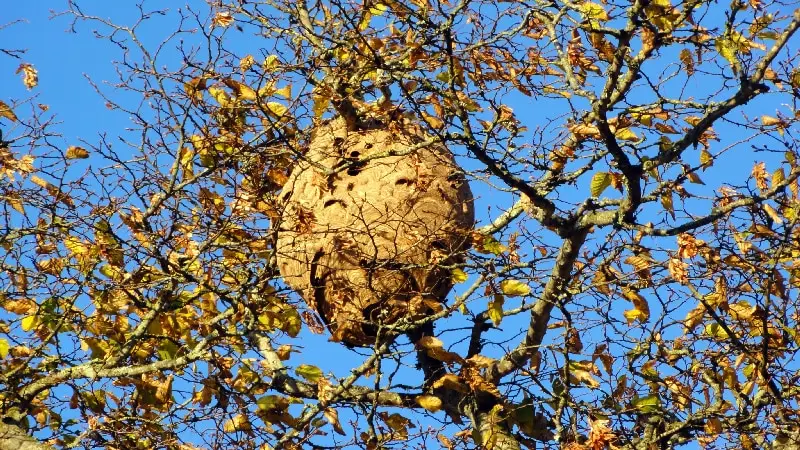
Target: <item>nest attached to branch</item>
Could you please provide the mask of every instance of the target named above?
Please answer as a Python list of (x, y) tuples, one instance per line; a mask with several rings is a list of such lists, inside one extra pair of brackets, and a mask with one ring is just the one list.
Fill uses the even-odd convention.
[(450, 152), (440, 143), (423, 144), (431, 140), (416, 124), (400, 121), (352, 131), (340, 117), (322, 125), (314, 131), (304, 160), (298, 162), (285, 185), (282, 196), (285, 206), (277, 234), (278, 267), (287, 284), (300, 293), (311, 308), (316, 310), (332, 331), (332, 340), (362, 346), (374, 344), (379, 325), (394, 323), (402, 317), (418, 319), (440, 307), (453, 285), (449, 266), (463, 261), (463, 251), (469, 247), (471, 230), (474, 223), (473, 197), (468, 184)]

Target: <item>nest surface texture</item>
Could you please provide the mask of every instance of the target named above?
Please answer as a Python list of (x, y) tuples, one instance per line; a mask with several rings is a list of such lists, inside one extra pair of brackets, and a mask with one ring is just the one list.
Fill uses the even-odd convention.
[(343, 119), (335, 119), (314, 130), (305, 159), (298, 162), (281, 193), (285, 205), (278, 231), (278, 267), (287, 284), (299, 292), (312, 309), (316, 310), (331, 330), (333, 340), (355, 345), (374, 345), (380, 324), (392, 324), (402, 317), (418, 318), (438, 308), (452, 287), (451, 265), (463, 261), (462, 253), (469, 245), (469, 237), (474, 221), (472, 194), (462, 172), (445, 146), (438, 143), (419, 146), (429, 139), (417, 126), (399, 121), (356, 131), (348, 131)]

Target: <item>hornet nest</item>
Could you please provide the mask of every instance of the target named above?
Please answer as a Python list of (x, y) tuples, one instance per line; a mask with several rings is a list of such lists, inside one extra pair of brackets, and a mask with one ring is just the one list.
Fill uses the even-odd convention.
[(433, 141), (415, 124), (401, 120), (349, 130), (344, 119), (338, 118), (321, 125), (313, 132), (305, 158), (298, 162), (285, 185), (281, 197), (285, 205), (277, 233), (278, 267), (287, 284), (299, 292), (310, 307), (316, 310), (332, 331), (332, 340), (360, 346), (374, 345), (380, 325), (391, 325), (404, 316), (415, 321), (440, 308), (453, 284), (449, 266), (464, 261), (463, 252), (470, 246), (470, 234), (474, 221), (473, 198), (468, 184), (449, 150), (441, 143), (423, 144)]

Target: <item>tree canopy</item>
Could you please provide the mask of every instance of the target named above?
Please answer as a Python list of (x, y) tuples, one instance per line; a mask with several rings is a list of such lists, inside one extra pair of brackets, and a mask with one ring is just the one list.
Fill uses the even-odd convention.
[[(604, 450), (800, 448), (800, 160), (797, 141), (800, 94), (800, 4), (779, 1), (637, 0), (408, 0), (229, 0), (145, 2), (114, 20), (94, 12), (92, 1), (69, 0), (48, 25), (102, 40), (117, 56), (112, 63), (84, 56), (88, 81), (111, 115), (127, 117), (126, 127), (110, 128), (106, 116), (94, 119), (92, 133), (72, 138), (75, 111), (47, 106), (48, 90), (23, 39), (0, 42), (1, 70), (21, 77), (0, 104), (0, 449), (232, 449), (447, 448)], [(368, 230), (377, 217), (397, 225), (374, 240), (331, 239), (311, 253), (298, 238), (339, 228)], [(291, 271), (306, 281), (293, 281), (279, 262), (296, 259), (316, 271), (320, 260), (349, 273)], [(415, 213), (393, 189), (428, 201), (427, 213)], [(298, 176), (315, 200), (291, 204)], [(98, 79), (92, 70), (105, 64), (116, 79)], [(431, 216), (457, 206), (463, 210), (444, 221)], [(9, 23), (0, 32), (9, 37), (25, 23)], [(315, 158), (321, 143), (338, 158)], [(317, 208), (338, 204), (342, 212), (321, 214)], [(346, 204), (359, 194), (361, 216)], [(377, 135), (391, 144), (368, 151)], [(369, 171), (373, 182), (346, 181)], [(337, 122), (349, 136), (333, 138)]]

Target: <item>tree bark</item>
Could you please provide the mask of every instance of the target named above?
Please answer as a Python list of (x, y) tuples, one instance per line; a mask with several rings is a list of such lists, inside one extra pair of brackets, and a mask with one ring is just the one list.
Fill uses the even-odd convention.
[(20, 428), (14, 425), (0, 423), (0, 450), (55, 450), (50, 446), (42, 443), (28, 434)]

